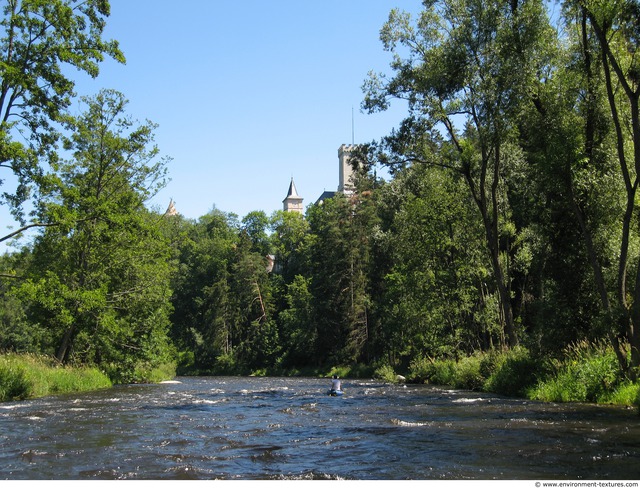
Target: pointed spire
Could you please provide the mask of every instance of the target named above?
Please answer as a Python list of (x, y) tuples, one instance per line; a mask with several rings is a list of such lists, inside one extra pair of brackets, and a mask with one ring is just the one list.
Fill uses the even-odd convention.
[(292, 176), (287, 196), (283, 201), (283, 210), (296, 212), (303, 213), (303, 204), (302, 206), (303, 199), (297, 192), (293, 177)]
[(299, 196), (295, 185), (293, 177), (292, 177), (288, 192), (287, 197), (297, 197)]
[(164, 215), (167, 216), (173, 216), (178, 215), (178, 213), (175, 207), (173, 200), (171, 199), (168, 207)]

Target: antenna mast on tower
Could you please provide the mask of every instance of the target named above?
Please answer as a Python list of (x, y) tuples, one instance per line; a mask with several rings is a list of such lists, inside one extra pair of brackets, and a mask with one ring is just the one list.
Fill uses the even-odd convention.
[(355, 144), (355, 140), (354, 121), (354, 110), (352, 105), (352, 144)]

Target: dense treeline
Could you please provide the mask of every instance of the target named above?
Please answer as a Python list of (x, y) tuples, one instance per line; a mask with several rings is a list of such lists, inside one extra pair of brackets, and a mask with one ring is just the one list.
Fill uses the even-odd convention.
[[(408, 117), (385, 139), (361, 146), (352, 158), (357, 170), (356, 192), (309, 206), (305, 214), (255, 211), (242, 218), (215, 209), (196, 220), (149, 211), (143, 205), (164, 182), (165, 165), (153, 143), (153, 124), (131, 121), (123, 94), (107, 90), (85, 100), (85, 112), (77, 118), (64, 115), (68, 97), (34, 88), (30, 98), (17, 88), (25, 86), (6, 66), (2, 72), (3, 92), (20, 94), (33, 111), (12, 123), (9, 109), (1, 126), (2, 146), (0, 164), (18, 175), (20, 186), (3, 198), (25, 225), (41, 228), (31, 245), (0, 259), (0, 350), (45, 353), (64, 363), (99, 365), (115, 381), (145, 380), (153, 369), (175, 361), (185, 373), (270, 373), (354, 364), (435, 380), (443, 371), (431, 366), (485, 354), (476, 371), (488, 368), (496, 351), (512, 351), (530, 376), (543, 371), (543, 362), (596, 343), (616, 361), (619, 376), (635, 382), (640, 367), (640, 234), (636, 196), (640, 172), (640, 6), (635, 0), (567, 1), (553, 7), (555, 27), (542, 0), (428, 0), (418, 19), (394, 10), (380, 33), (384, 47), (394, 55), (390, 75), (371, 74), (364, 87), (364, 110), (385, 110), (394, 98), (408, 102)], [(46, 5), (11, 2), (5, 9), (3, 56), (7, 67), (13, 58), (10, 30), (25, 26), (14, 19)], [(28, 146), (12, 140), (14, 124), (25, 124), (34, 134)], [(117, 45), (95, 39), (94, 58), (101, 52), (121, 58)], [(34, 213), (27, 222), (21, 209), (31, 187)], [(379, 166), (390, 170), (385, 181), (375, 176)], [(87, 8), (104, 8), (105, 2), (86, 2)], [(61, 56), (50, 70), (73, 58)]]

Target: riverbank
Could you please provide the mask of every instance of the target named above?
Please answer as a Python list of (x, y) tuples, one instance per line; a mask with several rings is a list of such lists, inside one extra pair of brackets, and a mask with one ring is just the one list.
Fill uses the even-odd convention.
[(96, 390), (113, 386), (111, 380), (103, 373), (96, 368), (63, 366), (56, 364), (54, 360), (43, 356), (20, 354), (5, 354), (0, 356), (0, 401), (22, 400), (56, 394)]
[[(397, 370), (386, 364), (376, 366), (359, 364), (308, 368), (294, 370), (266, 369), (248, 372), (226, 371), (205, 373), (212, 374), (255, 376), (310, 377), (329, 377), (333, 375), (357, 379), (372, 378), (391, 383), (402, 381), (451, 387), (455, 389), (477, 391), (546, 402), (568, 403), (573, 402), (608, 404), (640, 408), (640, 384), (627, 381), (620, 372), (614, 352), (606, 345), (583, 342), (566, 349), (560, 358), (536, 358), (526, 349), (521, 347), (506, 351), (491, 351), (457, 359), (425, 359), (413, 362), (406, 368)], [(20, 400), (55, 394), (95, 390), (112, 386), (109, 376), (96, 368), (61, 366), (50, 358), (32, 355), (0, 354), (0, 401)], [(175, 369), (168, 369), (144, 371), (145, 382), (157, 382), (175, 377)], [(194, 372), (179, 371), (179, 375), (194, 375)]]
[[(426, 359), (413, 362), (405, 373), (408, 382), (449, 386), (453, 388), (478, 391), (547, 402), (577, 402), (634, 406), (640, 411), (640, 384), (630, 382), (621, 372), (614, 352), (609, 346), (599, 343), (595, 344), (584, 341), (567, 348), (559, 358), (537, 358), (525, 348), (520, 347), (507, 351), (491, 351), (455, 360), (438, 360)], [(396, 381), (398, 376), (392, 367), (384, 366), (375, 371), (377, 376), (388, 381)]]

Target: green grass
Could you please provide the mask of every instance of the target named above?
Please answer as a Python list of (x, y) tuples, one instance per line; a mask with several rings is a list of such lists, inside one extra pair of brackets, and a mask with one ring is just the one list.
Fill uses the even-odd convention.
[(624, 396), (629, 399), (634, 385), (631, 385), (623, 390), (619, 390), (625, 381), (619, 369), (617, 359), (612, 348), (604, 344), (596, 343), (580, 342), (569, 347), (565, 350), (563, 359), (559, 361), (550, 361), (550, 373), (529, 390), (528, 396), (532, 399), (544, 401), (572, 402), (612, 403), (614, 395), (619, 403)]
[(0, 401), (20, 400), (45, 396), (55, 394), (94, 390), (112, 386), (111, 380), (96, 368), (59, 366), (52, 360), (42, 356), (9, 354), (0, 355)]
[(519, 347), (506, 351), (493, 350), (457, 360), (420, 358), (411, 363), (407, 375), (410, 382), (433, 384), (486, 392), (550, 402), (582, 402), (611, 404), (640, 407), (640, 384), (628, 382), (620, 372), (615, 354), (608, 344), (582, 341), (567, 348), (561, 359), (543, 360), (533, 357), (526, 348)]

